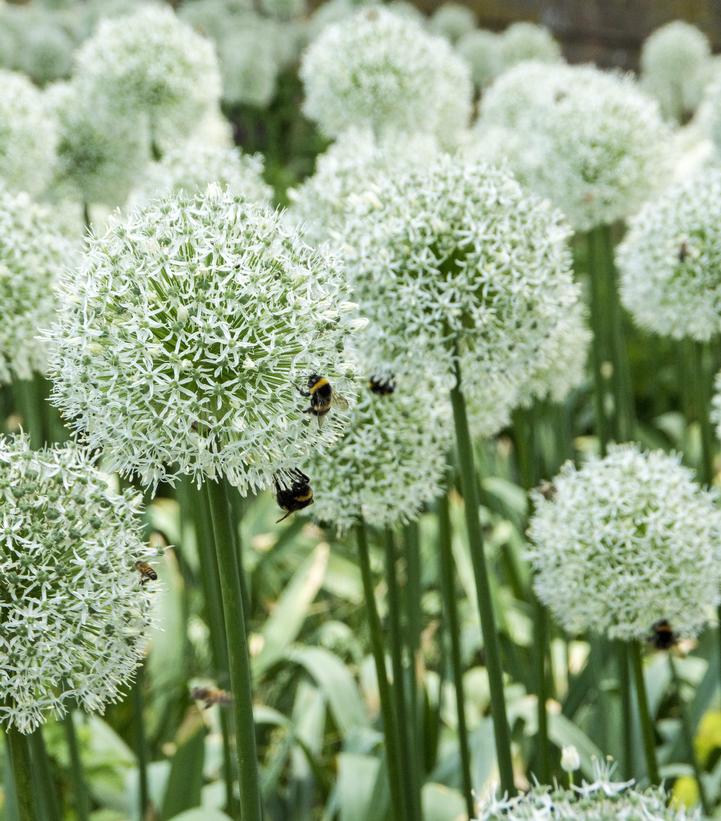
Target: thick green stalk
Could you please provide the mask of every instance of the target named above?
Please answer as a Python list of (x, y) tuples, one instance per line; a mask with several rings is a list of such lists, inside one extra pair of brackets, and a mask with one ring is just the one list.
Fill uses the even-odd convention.
[(615, 641), (615, 650), (618, 666), (618, 675), (621, 704), (621, 713), (623, 717), (622, 738), (623, 749), (620, 764), (621, 772), (625, 778), (631, 778), (633, 774), (633, 734), (634, 730), (629, 667), (629, 658), (628, 649), (623, 641)]
[(472, 442), (469, 429), (464, 395), (462, 389), (460, 368), (457, 354), (455, 360), (455, 385), (451, 392), (457, 447), (457, 453), (464, 504), (467, 534), (477, 593), (477, 601), (484, 644), (486, 665), (489, 681), (492, 714), (498, 764), (502, 791), (511, 795), (515, 794), (510, 735), (506, 712), (504, 687), (499, 644), (494, 615), (480, 519), (478, 490)]
[(145, 733), (143, 685), (144, 670), (141, 665), (137, 670), (136, 678), (133, 683), (131, 693), (133, 710), (132, 719), (135, 751), (137, 760), (138, 778), (138, 797), (140, 818), (144, 819), (148, 810), (149, 800), (149, 791), (147, 769), (148, 760), (147, 745)]
[[(387, 528), (384, 534), (384, 539), (386, 570), (386, 580), (388, 588), (388, 616), (393, 677), (392, 691), (395, 698), (395, 708), (399, 723), (399, 728), (408, 721), (410, 714), (407, 703), (404, 677), (405, 673), (403, 655), (403, 640), (401, 620), (400, 595), (396, 566), (396, 552), (394, 536), (391, 530)], [(417, 798), (416, 783), (420, 782), (415, 765), (416, 759), (412, 749), (410, 732), (399, 732), (399, 744), (400, 766), (409, 820), (420, 817), (420, 794)]]
[(44, 442), (43, 423), (41, 408), (35, 378), (28, 380), (14, 380), (13, 385), (13, 393), (16, 409), (22, 418), (22, 425), (23, 429), (30, 439), (30, 444), (33, 449), (41, 448)]
[(35, 804), (39, 796), (35, 796), (33, 790), (32, 767), (28, 737), (14, 729), (10, 728), (5, 731), (6, 747), (13, 773), (14, 789), (19, 821), (37, 821), (40, 812), (36, 812)]
[[(534, 627), (534, 674), (537, 703), (538, 777), (542, 783), (550, 783), (550, 749), (548, 733), (547, 700), (547, 685), (548, 621), (545, 609), (530, 590), (529, 595), (534, 603), (535, 614)], [(538, 463), (533, 423), (527, 410), (519, 408), (514, 415), (515, 440), (517, 464), (521, 486), (528, 492), (538, 481)]]
[(628, 644), (630, 659), (634, 677), (637, 700), (647, 771), (647, 776), (651, 784), (660, 785), (660, 780), (656, 755), (653, 720), (650, 714), (646, 689), (644, 679), (640, 645), (636, 640)]
[(468, 813), (471, 819), (475, 813), (471, 772), (471, 758), (465, 710), (465, 696), (460, 637), (460, 623), (457, 606), (454, 579), (454, 568), (452, 552), (452, 532), (448, 494), (443, 494), (438, 503), (439, 543), (439, 560), (443, 606), (448, 627), (448, 633), (450, 638), (451, 662), (455, 689), (462, 787)]
[(73, 713), (69, 710), (63, 718), (63, 722), (71, 767), (71, 775), (76, 813), (79, 821), (89, 821), (89, 802), (78, 741), (73, 718)]
[(92, 234), (92, 222), (90, 209), (90, 205), (87, 201), (83, 201), (82, 207), (83, 209), (83, 221), (85, 230), (87, 234)]
[(423, 722), (424, 718), (419, 691), (418, 675), (421, 646), (422, 618), (421, 605), (422, 588), (421, 579), (419, 531), (417, 522), (411, 522), (403, 527), (403, 544), (406, 568), (405, 603), (406, 629), (406, 638), (410, 662), (407, 672), (408, 691), (410, 695), (407, 731), (411, 736), (411, 748), (415, 758), (413, 771), (415, 789), (418, 794), (417, 803), (420, 803), (421, 775), (424, 770), (424, 743)]
[[(221, 688), (228, 688), (230, 684), (221, 590), (217, 564), (215, 557), (212, 524), (205, 493), (199, 491), (191, 481), (187, 481), (184, 486), (184, 499), (193, 522), (199, 559), (200, 577), (207, 620), (210, 632), (210, 647), (216, 681)], [(234, 760), (231, 748), (231, 743), (233, 732), (232, 717), (228, 710), (222, 709), (220, 714), (223, 754), (223, 773), (226, 797), (226, 810), (231, 817), (237, 816), (239, 812), (233, 787), (235, 778)]]
[(32, 762), (31, 776), (33, 783), (33, 788), (38, 797), (38, 804), (42, 807), (42, 811), (45, 821), (60, 821), (60, 810), (57, 793), (52, 774), (52, 769), (45, 745), (41, 726), (27, 736), (28, 744)]
[(231, 520), (229, 500), (224, 484), (208, 480), (205, 485), (213, 532), (224, 616), (231, 687), (234, 697), (233, 704), (239, 772), (241, 816), (243, 821), (262, 821), (262, 804), (259, 782), (252, 698), (251, 671), (247, 637), (246, 619), (241, 588), (241, 569), (235, 531)]
[(356, 537), (370, 636), (371, 648), (376, 670), (383, 723), (389, 784), (394, 821), (409, 817), (404, 792), (401, 788), (402, 782), (399, 743), (399, 723), (391, 693), (387, 675), (382, 627), (376, 604), (371, 569), (367, 536), (365, 524), (361, 521), (356, 527)]
[(672, 654), (668, 652), (668, 661), (671, 678), (679, 705), (680, 717), (682, 733), (687, 750), (687, 754), (692, 767), (698, 788), (700, 801), (704, 816), (710, 817), (711, 809), (702, 779), (701, 771), (695, 749), (692, 730), (684, 702), (682, 697), (680, 680)]

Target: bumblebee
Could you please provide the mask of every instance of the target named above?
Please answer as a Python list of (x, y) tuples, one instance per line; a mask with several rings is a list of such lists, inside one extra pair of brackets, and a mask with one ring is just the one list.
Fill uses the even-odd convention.
[(303, 411), (317, 417), (320, 426), (324, 417), (331, 409), (334, 404), (344, 408), (348, 404), (334, 391), (329, 380), (324, 376), (317, 374), (311, 374), (307, 381), (307, 390), (298, 389), (302, 396), (310, 397), (310, 405)]
[(140, 582), (142, 586), (148, 581), (156, 581), (158, 577), (156, 572), (151, 565), (143, 561), (136, 561), (135, 567), (140, 574), (141, 581)]
[(274, 478), (277, 504), (286, 512), (276, 523), (281, 522), (294, 512), (305, 508), (313, 504), (313, 494), (309, 477), (296, 468), (291, 473), (290, 486), (284, 485)]
[(371, 376), (368, 382), (368, 387), (374, 394), (381, 395), (390, 395), (394, 393), (396, 388), (395, 381), (392, 375), (388, 375), (386, 376)]
[(538, 487), (538, 490), (542, 497), (548, 501), (552, 501), (555, 497), (556, 493), (556, 489), (555, 485), (551, 482), (543, 480)]
[(650, 643), (658, 650), (669, 650), (677, 643), (677, 636), (673, 631), (670, 624), (665, 618), (656, 622), (652, 626), (649, 638)]
[(221, 689), (209, 687), (196, 687), (191, 690), (190, 696), (195, 700), (204, 702), (204, 706), (206, 709), (214, 705), (228, 705), (232, 703), (233, 697), (231, 693)]

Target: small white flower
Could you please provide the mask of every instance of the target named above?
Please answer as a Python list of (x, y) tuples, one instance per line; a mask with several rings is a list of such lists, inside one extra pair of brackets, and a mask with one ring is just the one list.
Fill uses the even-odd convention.
[(528, 531), (533, 546), (527, 555), (536, 574), (534, 586), (537, 594), (568, 633), (591, 630), (606, 636), (626, 640), (647, 639), (655, 622), (666, 618), (678, 635), (693, 636), (706, 625), (720, 597), (721, 571), (721, 514), (716, 507), (717, 495), (701, 489), (677, 457), (658, 451), (644, 453), (634, 445), (614, 446), (604, 459), (595, 458), (578, 469), (568, 462), (553, 481), (555, 492), (552, 501), (534, 491), (535, 512)]
[(38, 339), (39, 333), (54, 321), (57, 301), (55, 290), (56, 282), (65, 266), (72, 264), (78, 251), (63, 236), (50, 209), (36, 204), (25, 194), (11, 192), (0, 188), (0, 384), (11, 382), (13, 378), (30, 379), (34, 372), (44, 372), (47, 365), (47, 345)]
[(561, 767), (565, 772), (570, 773), (577, 771), (581, 765), (579, 753), (575, 746), (572, 745), (562, 746)]
[[(321, 427), (314, 416), (304, 412), (310, 401), (301, 395), (311, 374), (324, 374), (346, 399), (354, 400), (353, 373), (346, 373), (344, 346), (352, 331), (351, 317), (337, 310), (348, 294), (340, 269), (332, 257), (312, 250), (283, 225), (282, 216), (269, 208), (234, 197), (227, 189), (211, 186), (201, 195), (178, 194), (150, 203), (90, 242), (79, 272), (64, 277), (63, 292), (80, 295), (80, 302), (67, 302), (51, 334), (55, 401), (92, 448), (103, 450), (109, 467), (125, 473), (135, 472), (149, 485), (187, 473), (195, 478), (227, 476), (244, 493), (271, 485), (274, 474), (294, 468), (313, 451), (336, 440), (347, 423), (348, 411), (334, 407)], [(101, 339), (104, 351), (95, 355), (87, 343)], [(244, 422), (242, 435), (228, 425), (233, 418)], [(206, 445), (199, 453), (199, 436)]]
[(77, 700), (85, 709), (102, 711), (107, 702), (116, 701), (142, 657), (145, 628), (149, 625), (152, 582), (143, 585), (135, 562), (147, 560), (151, 554), (143, 539), (138, 496), (130, 491), (118, 495), (110, 491), (105, 477), (94, 469), (87, 453), (71, 445), (32, 452), (26, 437), (0, 438), (0, 606), (3, 628), (0, 632), (0, 653), (4, 659), (0, 676), (0, 724), (29, 734), (51, 714), (62, 715)]
[(499, 57), (501, 66), (500, 71), (504, 71), (520, 63), (530, 60), (545, 63), (550, 63), (562, 61), (561, 48), (548, 29), (543, 26), (528, 22), (516, 22), (507, 27), (500, 36), (499, 43)]
[(658, 28), (644, 41), (641, 52), (641, 84), (646, 91), (658, 99), (662, 112), (667, 118), (678, 121), (693, 113), (699, 104), (710, 73), (711, 46), (705, 34), (696, 27), (683, 21), (676, 20)]
[(158, 145), (187, 135), (210, 106), (216, 105), (220, 97), (220, 79), (215, 50), (211, 43), (178, 18), (170, 8), (159, 5), (145, 5), (129, 16), (103, 20), (91, 38), (86, 41), (76, 54), (76, 73), (78, 82), (96, 90), (95, 96), (104, 96), (122, 111), (145, 114), (153, 139)]
[(357, 12), (354, 16), (327, 27), (305, 52), (300, 71), (306, 94), (304, 111), (328, 136), (335, 137), (350, 128), (368, 126), (378, 133), (388, 130), (432, 134), (445, 143), (453, 143), (468, 122), (471, 106), (472, 86), (467, 66), (453, 51), (448, 42), (430, 34), (414, 22), (384, 9), (375, 7)]
[(461, 36), (475, 29), (476, 19), (474, 12), (469, 8), (451, 0), (447, 0), (437, 7), (431, 16), (428, 24), (431, 31), (438, 35), (442, 36), (452, 43), (458, 41)]
[(576, 230), (582, 231), (628, 217), (656, 190), (662, 187), (670, 177), (670, 132), (661, 119), (656, 102), (643, 94), (632, 79), (588, 66), (526, 62), (504, 73), (490, 87), (482, 99), (477, 131), (481, 140), (489, 128), (501, 128), (511, 139), (498, 146), (521, 183), (550, 200), (563, 211)]
[(209, 145), (196, 139), (191, 139), (168, 150), (159, 162), (154, 163), (144, 172), (142, 184), (135, 189), (129, 201), (129, 207), (136, 207), (156, 198), (183, 191), (190, 194), (202, 191), (213, 182), (227, 188), (234, 194), (250, 201), (270, 203), (272, 196), (272, 189), (262, 178), (264, 162), (261, 155), (245, 155), (238, 149)]
[(662, 335), (706, 341), (721, 332), (721, 192), (721, 168), (709, 168), (687, 181), (674, 185), (646, 204), (630, 223), (629, 231), (616, 252), (621, 281), (621, 295), (624, 304), (640, 325)]
[(56, 124), (45, 103), (42, 93), (23, 75), (0, 69), (0, 181), (9, 188), (26, 191), (32, 195), (39, 195), (48, 186), (54, 168), (57, 139)]

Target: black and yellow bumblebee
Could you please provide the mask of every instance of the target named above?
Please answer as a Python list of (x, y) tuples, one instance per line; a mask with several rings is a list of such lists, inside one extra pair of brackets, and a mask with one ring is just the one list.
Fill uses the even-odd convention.
[(136, 561), (135, 566), (136, 570), (140, 573), (141, 583), (143, 585), (148, 581), (156, 581), (158, 577), (156, 572), (151, 565), (143, 561)]
[(330, 382), (327, 377), (315, 373), (310, 375), (307, 381), (307, 390), (298, 389), (302, 396), (310, 397), (310, 405), (303, 412), (315, 415), (320, 426), (324, 417), (331, 409), (334, 404), (340, 407), (347, 407), (347, 402), (335, 392)]
[(652, 624), (651, 633), (648, 640), (657, 650), (669, 650), (677, 643), (678, 639), (667, 619), (662, 619)]
[(310, 479), (301, 470), (295, 469), (291, 473), (290, 485), (281, 483), (278, 478), (274, 478), (277, 504), (286, 512), (276, 523), (281, 522), (293, 513), (313, 504), (313, 491), (310, 485)]
[(395, 392), (396, 386), (394, 378), (392, 375), (375, 375), (370, 377), (368, 384), (369, 389), (375, 394), (384, 396), (393, 394)]
[(540, 483), (538, 487), (538, 491), (545, 500), (549, 501), (554, 501), (556, 494), (556, 489), (555, 485), (551, 482), (545, 480)]
[(190, 696), (195, 700), (204, 702), (204, 707), (208, 708), (213, 705), (230, 705), (233, 701), (233, 697), (231, 693), (221, 689), (210, 687), (196, 687), (191, 690)]

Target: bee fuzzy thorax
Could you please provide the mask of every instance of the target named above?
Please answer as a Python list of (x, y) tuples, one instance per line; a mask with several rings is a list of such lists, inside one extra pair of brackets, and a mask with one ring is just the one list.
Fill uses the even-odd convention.
[(276, 476), (274, 480), (276, 495), (276, 500), (280, 508), (285, 511), (285, 515), (278, 519), (277, 523), (282, 521), (296, 511), (301, 510), (313, 504), (314, 496), (309, 477), (298, 469), (293, 469), (287, 478)]

